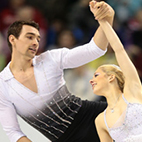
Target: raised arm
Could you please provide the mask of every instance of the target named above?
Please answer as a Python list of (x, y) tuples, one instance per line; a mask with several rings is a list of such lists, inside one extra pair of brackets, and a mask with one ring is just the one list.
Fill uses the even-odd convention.
[[(94, 16), (94, 18), (97, 17), (99, 19), (103, 19), (103, 18), (111, 25), (113, 24), (114, 14), (115, 14), (113, 9), (106, 3), (102, 1), (102, 2), (91, 1), (90, 4), (90, 9)], [(99, 27), (96, 32), (93, 38), (93, 39), (97, 46), (101, 48), (102, 50), (106, 50), (106, 49), (108, 45), (108, 41), (101, 27)], [(99, 10), (98, 8), (99, 6)]]
[(141, 89), (141, 82), (138, 75), (137, 71), (127, 54), (120, 40), (115, 32), (108, 22), (105, 20), (100, 20), (99, 22), (101, 27), (106, 35), (109, 42), (115, 53), (117, 61), (125, 77), (125, 80), (124, 93), (128, 94), (132, 94), (135, 97), (140, 97), (142, 100)]

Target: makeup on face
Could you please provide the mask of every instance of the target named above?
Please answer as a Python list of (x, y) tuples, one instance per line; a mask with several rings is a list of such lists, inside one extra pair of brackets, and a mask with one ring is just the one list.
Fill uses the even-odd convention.
[(94, 76), (95, 78), (101, 74), (99, 73), (94, 73)]

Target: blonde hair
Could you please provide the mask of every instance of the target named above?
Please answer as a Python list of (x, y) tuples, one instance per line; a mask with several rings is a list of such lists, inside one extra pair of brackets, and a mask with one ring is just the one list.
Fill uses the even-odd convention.
[(115, 75), (118, 85), (122, 93), (123, 93), (124, 86), (125, 82), (123, 73), (120, 68), (119, 66), (112, 64), (105, 64), (107, 65), (103, 65), (99, 67), (100, 69), (108, 75), (113, 75), (111, 74)]

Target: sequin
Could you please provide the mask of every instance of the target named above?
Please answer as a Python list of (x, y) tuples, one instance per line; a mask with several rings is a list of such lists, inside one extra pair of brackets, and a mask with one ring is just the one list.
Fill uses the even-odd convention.
[(127, 110), (124, 122), (122, 123), (124, 124), (116, 128), (109, 128), (109, 132), (111, 136), (115, 141), (116, 142), (141, 142), (137, 140), (140, 139), (142, 142), (142, 104), (133, 103), (135, 104), (129, 103), (127, 107)]

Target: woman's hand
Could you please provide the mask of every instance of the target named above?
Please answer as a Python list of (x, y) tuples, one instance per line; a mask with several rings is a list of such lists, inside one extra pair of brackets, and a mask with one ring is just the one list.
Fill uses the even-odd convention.
[(99, 2), (97, 2), (93, 0), (89, 3), (89, 4), (91, 12), (92, 12), (95, 18), (95, 19), (99, 21), (99, 20), (103, 20), (103, 19), (109, 22), (110, 24), (110, 20), (111, 22), (114, 18), (115, 13), (113, 9), (113, 8), (103, 1)]

